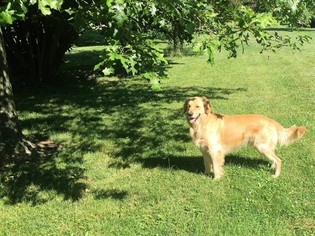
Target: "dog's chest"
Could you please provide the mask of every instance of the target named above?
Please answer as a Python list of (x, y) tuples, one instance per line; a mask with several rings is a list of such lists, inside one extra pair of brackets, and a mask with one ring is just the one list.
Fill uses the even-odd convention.
[(196, 127), (190, 129), (190, 133), (196, 146), (202, 149), (206, 149), (210, 148), (211, 144), (216, 144), (218, 140), (217, 141), (217, 136), (212, 132), (207, 131), (209, 130), (203, 130), (202, 127)]

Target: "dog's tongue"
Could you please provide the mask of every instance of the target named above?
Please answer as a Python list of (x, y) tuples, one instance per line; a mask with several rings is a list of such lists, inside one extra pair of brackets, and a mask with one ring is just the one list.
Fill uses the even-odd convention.
[(192, 118), (188, 121), (192, 124), (194, 123), (196, 119), (194, 118)]

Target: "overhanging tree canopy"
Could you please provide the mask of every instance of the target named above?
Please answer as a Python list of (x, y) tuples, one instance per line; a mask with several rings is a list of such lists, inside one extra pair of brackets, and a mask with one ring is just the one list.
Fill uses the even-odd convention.
[[(262, 50), (275, 50), (281, 47), (286, 46), (296, 49), (309, 39), (305, 36), (300, 36), (295, 39), (277, 34), (276, 32), (266, 31), (266, 27), (277, 25), (277, 20), (285, 19), (298, 20), (295, 14), (288, 15), (286, 11), (280, 12), (276, 19), (272, 8), (265, 11), (255, 12), (255, 6), (259, 1), (246, 2), (246, 6), (244, 6), (245, 1), (229, 0), (198, 0), (177, 0), (173, 1), (163, 0), (143, 0), (139, 1), (127, 0), (110, 0), (106, 1), (95, 1), (83, 6), (81, 10), (73, 14), (76, 19), (85, 19), (85, 23), (90, 27), (102, 31), (108, 45), (104, 50), (102, 62), (96, 65), (96, 69), (101, 69), (105, 75), (117, 74), (117, 69), (122, 68), (125, 73), (133, 75), (151, 72), (159, 76), (166, 75), (163, 66), (167, 63), (162, 52), (154, 45), (153, 40), (159, 37), (168, 39), (172, 44), (174, 50), (180, 48), (183, 43), (195, 41), (195, 50), (199, 52), (206, 52), (210, 63), (214, 63), (214, 52), (224, 49), (228, 51), (230, 57), (236, 57), (239, 48), (244, 49), (244, 45), (249, 43), (249, 39), (254, 38), (262, 46)], [(304, 7), (304, 2), (300, 0), (299, 7)], [(281, 1), (274, 1), (276, 5)]]
[[(289, 24), (293, 26), (303, 22), (310, 22), (311, 17), (315, 15), (315, 4), (313, 0), (298, 0), (294, 1), (272, 0), (265, 1), (219, 0), (177, 0), (173, 1), (163, 0), (49, 0), (28, 1), (14, 0), (12, 1), (4, 1), (0, 18), (0, 22), (12, 24), (16, 19), (26, 18), (27, 23), (17, 22), (5, 32), (7, 48), (10, 48), (9, 61), (14, 70), (25, 76), (27, 70), (31, 79), (38, 81), (52, 80), (56, 68), (60, 63), (65, 52), (73, 43), (78, 31), (86, 28), (103, 32), (105, 48), (101, 56), (101, 61), (95, 66), (95, 70), (100, 70), (106, 75), (118, 74), (129, 75), (145, 74), (149, 78), (162, 77), (166, 75), (165, 65), (168, 63), (162, 51), (154, 44), (154, 40), (158, 37), (166, 39), (171, 43), (173, 50), (179, 50), (185, 42), (194, 42), (194, 48), (196, 52), (205, 52), (208, 56), (208, 62), (214, 63), (214, 53), (223, 49), (229, 51), (229, 57), (236, 57), (239, 50), (253, 38), (262, 46), (262, 50), (273, 50), (285, 46), (297, 48), (309, 39), (305, 36), (300, 36), (295, 39), (264, 30), (268, 27), (277, 25), (277, 21)], [(25, 66), (25, 62), (28, 56), (34, 58)], [(24, 52), (29, 52), (21, 56), (20, 49), (17, 45), (22, 47)], [(48, 49), (46, 40), (50, 42)]]

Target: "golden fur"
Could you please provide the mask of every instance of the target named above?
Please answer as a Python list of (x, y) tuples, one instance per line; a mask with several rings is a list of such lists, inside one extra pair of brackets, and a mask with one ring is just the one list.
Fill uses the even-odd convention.
[(287, 145), (294, 141), (302, 137), (306, 130), (305, 126), (293, 126), (289, 128), (284, 128), (276, 121), (264, 116), (255, 114), (245, 115), (228, 116), (212, 113), (210, 103), (205, 97), (194, 97), (186, 100), (184, 107), (184, 112), (186, 113), (191, 135), (196, 146), (199, 147), (203, 155), (205, 170), (206, 174), (213, 172), (215, 180), (223, 176), (223, 167), (225, 155), (243, 146), (252, 145), (261, 153), (272, 161), (272, 166), (275, 170), (273, 177), (279, 177), (281, 170), (281, 161), (275, 153), (276, 145)]

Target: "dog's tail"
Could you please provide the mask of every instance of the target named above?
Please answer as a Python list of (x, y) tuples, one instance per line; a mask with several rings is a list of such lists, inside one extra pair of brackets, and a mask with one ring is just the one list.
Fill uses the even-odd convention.
[(306, 130), (306, 128), (307, 127), (294, 125), (289, 128), (285, 128), (278, 132), (278, 141), (281, 146), (283, 145), (287, 146), (288, 145), (292, 142), (300, 139), (304, 134)]

